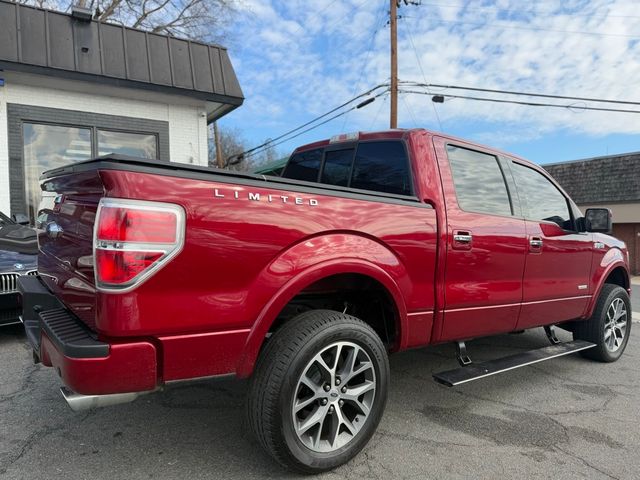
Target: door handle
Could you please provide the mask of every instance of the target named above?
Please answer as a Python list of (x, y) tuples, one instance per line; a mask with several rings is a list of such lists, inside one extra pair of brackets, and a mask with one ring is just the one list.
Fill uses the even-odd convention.
[(454, 241), (461, 243), (471, 243), (472, 239), (473, 238), (471, 234), (455, 234), (453, 237)]
[(459, 250), (471, 250), (473, 237), (470, 231), (466, 230), (453, 230), (453, 237), (452, 248)]
[(539, 254), (542, 253), (543, 242), (542, 238), (538, 237), (530, 237), (529, 242), (530, 247), (529, 248), (529, 252), (531, 253), (535, 253)]

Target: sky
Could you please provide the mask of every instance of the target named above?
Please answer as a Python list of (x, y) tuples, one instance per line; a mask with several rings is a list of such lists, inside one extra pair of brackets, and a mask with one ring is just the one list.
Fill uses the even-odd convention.
[[(532, 2), (517, 0), (422, 0), (419, 5), (402, 5), (398, 12), (399, 81), (462, 86), (640, 102), (640, 10), (638, 0), (544, 0)], [(376, 86), (389, 82), (389, 51), (388, 0), (244, 0), (226, 44), (246, 99), (243, 105), (222, 119), (219, 126), (238, 129), (249, 147), (258, 145), (314, 118)], [(421, 127), (441, 131), (505, 150), (542, 164), (640, 150), (640, 114), (581, 110), (581, 106), (637, 109), (640, 113), (640, 106), (557, 100), (553, 101), (573, 108), (546, 108), (446, 98), (444, 103), (432, 103), (430, 95), (401, 93), (399, 100), (399, 128)], [(276, 147), (284, 156), (300, 145), (346, 132), (380, 130), (389, 127), (389, 95), (382, 95), (370, 104)], [(430, 87), (430, 94), (479, 96), (543, 102), (547, 100)]]

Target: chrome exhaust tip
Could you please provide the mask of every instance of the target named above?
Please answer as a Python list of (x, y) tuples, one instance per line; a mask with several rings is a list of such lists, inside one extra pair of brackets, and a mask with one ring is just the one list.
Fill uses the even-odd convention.
[(101, 395), (84, 395), (74, 392), (66, 387), (61, 387), (60, 390), (66, 402), (72, 410), (78, 412), (103, 407), (126, 403), (132, 402), (142, 394), (147, 392), (136, 392)]

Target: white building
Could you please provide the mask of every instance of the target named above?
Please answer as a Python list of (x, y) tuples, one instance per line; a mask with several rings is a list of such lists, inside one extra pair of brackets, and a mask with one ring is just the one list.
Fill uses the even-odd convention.
[(207, 145), (207, 124), (242, 104), (243, 96), (225, 48), (145, 32), (71, 15), (21, 5), (0, 0), (0, 210), (7, 214), (26, 213), (33, 219), (39, 196), (38, 177), (44, 170), (110, 153), (119, 153), (167, 161), (206, 165), (208, 160)]

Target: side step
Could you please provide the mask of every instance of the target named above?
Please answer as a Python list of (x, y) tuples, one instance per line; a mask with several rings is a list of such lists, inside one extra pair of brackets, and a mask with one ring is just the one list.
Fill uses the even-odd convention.
[(537, 363), (591, 348), (597, 345), (581, 340), (575, 340), (570, 342), (554, 344), (546, 347), (500, 358), (480, 363), (467, 365), (460, 368), (437, 373), (433, 375), (435, 381), (444, 385), (451, 387), (518, 368)]

